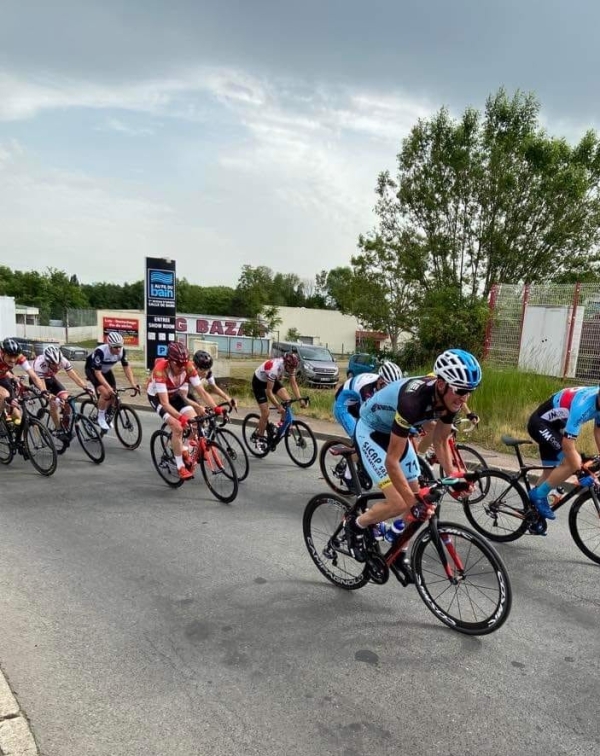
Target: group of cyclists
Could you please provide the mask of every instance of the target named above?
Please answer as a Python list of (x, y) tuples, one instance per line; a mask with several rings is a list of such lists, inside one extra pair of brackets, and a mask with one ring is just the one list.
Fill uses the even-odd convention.
[[(398, 516), (408, 521), (427, 519), (433, 511), (426, 498), (427, 491), (419, 488), (419, 466), (414, 438), (416, 428), (432, 443), (438, 460), (451, 477), (461, 478), (465, 471), (454, 470), (448, 442), (456, 416), (463, 411), (474, 423), (479, 420), (466, 403), (482, 381), (481, 365), (471, 353), (461, 349), (448, 349), (437, 357), (430, 375), (406, 377), (395, 363), (385, 361), (377, 373), (362, 374), (347, 380), (336, 392), (332, 414), (353, 441), (366, 471), (385, 498), (357, 518), (349, 518), (345, 526), (356, 559), (364, 558), (365, 528)], [(114, 331), (86, 357), (84, 380), (56, 346), (50, 345), (30, 363), (22, 354), (15, 339), (4, 339), (0, 345), (0, 413), (8, 412), (16, 424), (20, 419), (20, 407), (14, 400), (14, 368), (20, 368), (35, 387), (50, 399), (49, 410), (57, 433), (61, 433), (60, 414), (69, 393), (58, 377), (62, 370), (82, 389), (98, 395), (98, 424), (105, 433), (110, 427), (105, 414), (117, 388), (113, 368), (120, 362), (127, 380), (134, 391), (141, 392), (127, 358), (122, 335)], [(582, 459), (575, 445), (583, 423), (594, 420), (594, 438), (600, 454), (600, 397), (598, 387), (565, 388), (547, 399), (531, 414), (527, 432), (537, 444), (545, 469), (529, 497), (542, 518), (552, 520), (556, 517), (547, 498), (551, 490), (582, 469)], [(148, 402), (171, 429), (173, 453), (181, 480), (192, 478), (183, 444), (183, 432), (193, 417), (203, 414), (208, 406), (218, 414), (223, 410), (217, 406), (208, 388), (235, 408), (237, 402), (218, 385), (212, 372), (213, 360), (209, 353), (200, 349), (191, 357), (184, 345), (174, 340), (168, 344), (166, 357), (157, 359), (146, 386)], [(291, 399), (283, 380), (288, 379), (293, 396), (304, 404), (295, 377), (299, 357), (290, 351), (282, 357), (265, 360), (254, 372), (251, 390), (260, 410), (260, 421), (253, 440), (257, 445), (268, 443), (267, 430), (270, 403), (283, 412), (282, 402)], [(471, 483), (457, 483), (453, 494), (458, 498), (468, 495)]]

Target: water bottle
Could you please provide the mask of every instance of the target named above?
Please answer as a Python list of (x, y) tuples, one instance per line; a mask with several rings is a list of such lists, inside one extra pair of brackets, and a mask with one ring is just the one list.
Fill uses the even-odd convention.
[(403, 531), (405, 527), (404, 521), (400, 518), (396, 518), (391, 525), (387, 525), (386, 523), (382, 523), (385, 527), (384, 537), (387, 542), (393, 543)]

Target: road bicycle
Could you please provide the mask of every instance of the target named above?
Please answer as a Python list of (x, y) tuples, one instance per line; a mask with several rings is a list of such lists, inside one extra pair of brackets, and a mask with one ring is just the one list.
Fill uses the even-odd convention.
[[(242, 434), (247, 448), (255, 457), (262, 458), (275, 451), (282, 440), (292, 461), (297, 465), (303, 468), (308, 468), (314, 463), (317, 457), (317, 444), (315, 436), (309, 426), (305, 422), (294, 419), (291, 406), (296, 401), (309, 402), (309, 397), (303, 397), (299, 399), (293, 399), (282, 401), (281, 406), (284, 410), (283, 419), (276, 425), (270, 421), (266, 428), (266, 436), (259, 436), (257, 431), (261, 415), (257, 413), (249, 413), (244, 419), (242, 426)], [(269, 409), (276, 410), (276, 406)]]
[[(456, 440), (460, 429), (467, 434), (473, 431), (477, 427), (466, 418), (458, 419), (453, 425), (448, 440), (454, 470), (462, 470), (469, 472), (488, 469), (490, 467), (481, 453), (472, 447)], [(469, 500), (475, 503), (485, 498), (489, 489), (489, 483), (486, 477), (476, 479), (473, 483), (473, 489)], [(439, 465), (439, 477), (443, 478), (446, 474), (442, 467), (432, 446), (424, 453), (419, 453), (419, 456), (424, 458), (433, 469), (435, 465)], [(410, 435), (418, 452), (418, 441), (425, 434), (419, 429), (415, 429), (416, 432)]]
[[(207, 425), (214, 413), (206, 409), (206, 415), (193, 417), (183, 434), (184, 447), (187, 444), (189, 457), (186, 465), (194, 473), (199, 465), (205, 482), (210, 491), (217, 499), (226, 503), (232, 502), (236, 498), (238, 491), (238, 479), (235, 467), (224, 446), (208, 436)], [(171, 487), (178, 488), (185, 482), (179, 476), (172, 446), (172, 434), (170, 430), (160, 429), (153, 432), (150, 443), (151, 456), (155, 469), (163, 480)]]
[(32, 414), (32, 409), (48, 403), (46, 396), (35, 388), (26, 386), (22, 380), (12, 382), (16, 391), (13, 401), (18, 403), (21, 409), (21, 421), (17, 424), (6, 411), (0, 416), (0, 464), (9, 465), (17, 453), (30, 462), (39, 473), (45, 476), (51, 476), (57, 469), (57, 453), (52, 436), (45, 426)]
[[(490, 469), (477, 473), (485, 484), (488, 492), (483, 500), (463, 499), (463, 505), (465, 514), (471, 525), (485, 537), (497, 542), (509, 542), (528, 534), (535, 535), (546, 535), (548, 522), (536, 511), (528, 496), (531, 486), (528, 476), (530, 472), (548, 469), (542, 465), (526, 465), (519, 446), (535, 443), (528, 439), (519, 439), (506, 435), (501, 437), (504, 444), (514, 449), (520, 469), (513, 473)], [(554, 512), (571, 501), (568, 521), (570, 533), (577, 547), (591, 560), (600, 564), (600, 483), (594, 477), (594, 483), (590, 486), (583, 486), (578, 483), (567, 493), (551, 505)], [(600, 457), (595, 457), (584, 462), (583, 472), (587, 475), (600, 469)]]
[(84, 416), (77, 406), (76, 401), (84, 397), (89, 397), (89, 393), (84, 391), (74, 396), (69, 396), (62, 403), (62, 411), (59, 429), (56, 429), (48, 406), (37, 411), (37, 416), (47, 428), (52, 435), (57, 454), (62, 455), (70, 446), (76, 436), (83, 450), (90, 460), (97, 464), (103, 463), (105, 456), (105, 450), (100, 431), (88, 417)]
[[(319, 462), (320, 470), (324, 480), (333, 491), (344, 496), (352, 496), (372, 489), (372, 480), (364, 467), (357, 450), (353, 443), (349, 439), (331, 438), (322, 445), (319, 455)], [(435, 479), (435, 475), (431, 466), (423, 456), (417, 454), (420, 470), (420, 481), (422, 485)], [(350, 450), (354, 453), (350, 456), (346, 453)]]
[[(208, 438), (216, 442), (222, 446), (233, 463), (239, 483), (246, 479), (249, 473), (249, 460), (244, 446), (235, 433), (223, 427), (230, 422), (229, 412), (225, 411), (221, 415), (211, 414), (208, 417), (206, 423), (206, 433)], [(228, 402), (222, 402), (216, 406), (231, 409), (231, 404)], [(161, 425), (161, 430), (169, 431), (169, 425), (165, 422)]]
[[(122, 403), (120, 395), (127, 392), (133, 398), (141, 392), (131, 387), (115, 388), (112, 402), (108, 406), (106, 410), (106, 421), (110, 426), (113, 421), (116, 435), (121, 444), (130, 451), (138, 448), (142, 439), (142, 427), (139, 417), (134, 409), (130, 406)], [(81, 413), (90, 419), (94, 424), (98, 426), (98, 397), (96, 392), (95, 396), (81, 402)], [(98, 427), (102, 437), (108, 432)]]
[(303, 515), (303, 535), (309, 554), (319, 570), (329, 581), (346, 590), (356, 590), (370, 582), (379, 585), (385, 584), (392, 573), (403, 587), (414, 584), (422, 600), (439, 621), (456, 631), (470, 635), (484, 635), (498, 630), (509, 616), (512, 602), (512, 590), (506, 567), (496, 550), (475, 532), (459, 524), (438, 521), (439, 503), (447, 487), (466, 480), (452, 478), (438, 480), (431, 487), (427, 500), (436, 505), (435, 514), (425, 522), (411, 521), (386, 551), (387, 542), (377, 540), (372, 526), (365, 529), (366, 561), (358, 562), (354, 557), (347, 541), (344, 524), (348, 516), (364, 513), (371, 502), (384, 497), (380, 491), (361, 494), (353, 504), (346, 499), (331, 493), (318, 494), (308, 502)]

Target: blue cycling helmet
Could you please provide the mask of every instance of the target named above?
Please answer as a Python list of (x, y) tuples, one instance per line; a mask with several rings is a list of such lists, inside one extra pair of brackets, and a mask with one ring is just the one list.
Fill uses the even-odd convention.
[(472, 391), (478, 387), (482, 378), (482, 372), (478, 361), (472, 354), (466, 351), (458, 349), (451, 349), (445, 351), (437, 357), (434, 366), (433, 371), (437, 377), (442, 379), (453, 387)]

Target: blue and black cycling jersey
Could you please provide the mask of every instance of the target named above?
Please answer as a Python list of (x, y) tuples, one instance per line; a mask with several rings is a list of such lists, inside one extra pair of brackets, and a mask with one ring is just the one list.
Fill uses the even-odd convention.
[(536, 416), (553, 427), (561, 430), (564, 437), (572, 439), (577, 438), (584, 423), (594, 419), (596, 427), (600, 427), (600, 408), (598, 404), (599, 388), (595, 387), (575, 387), (563, 389), (553, 395), (536, 409), (532, 416)]

